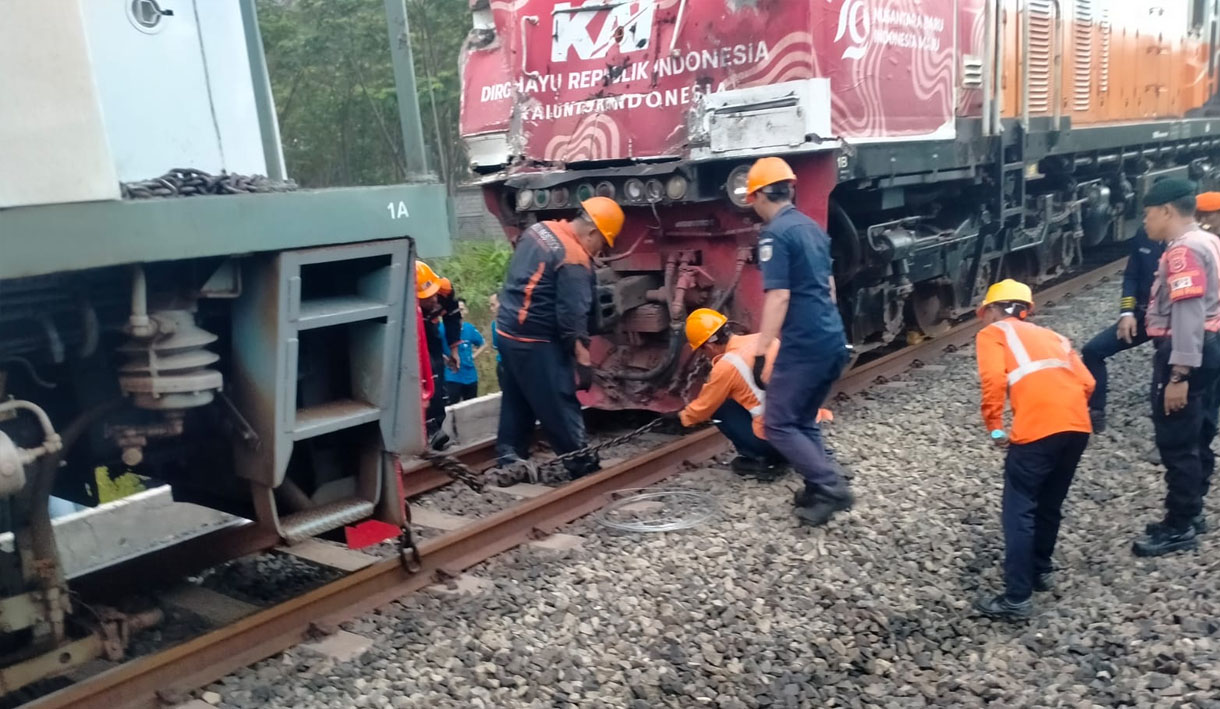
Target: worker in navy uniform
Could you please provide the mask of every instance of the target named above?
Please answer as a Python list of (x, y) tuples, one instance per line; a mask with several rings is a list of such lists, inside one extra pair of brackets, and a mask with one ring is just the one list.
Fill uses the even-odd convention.
[(425, 262), (415, 261), (415, 270), (417, 299), (424, 318), (425, 339), (430, 358), (434, 387), (434, 394), (426, 410), (426, 428), (430, 447), (439, 451), (448, 444), (449, 438), (443, 430), (447, 403), (445, 369), (456, 370), (462, 329), (462, 318), (454, 289), (450, 280), (439, 277)]
[[(587, 447), (586, 433), (576, 391), (592, 387), (593, 369), (588, 349), (595, 283), (591, 260), (607, 245), (612, 246), (625, 221), (621, 208), (610, 198), (596, 196), (581, 203), (581, 213), (573, 221), (544, 221), (526, 229), (517, 242), (499, 300), (496, 327), (501, 363), (500, 372), (502, 391), (497, 447), (500, 468), (525, 468), (535, 421), (539, 422), (553, 449), (561, 455)], [(588, 454), (563, 462), (573, 479), (600, 469), (596, 454)]]
[(1090, 416), (1094, 432), (1099, 433), (1105, 431), (1108, 384), (1106, 360), (1119, 353), (1141, 345), (1150, 340), (1145, 329), (1145, 316), (1149, 295), (1164, 245), (1148, 238), (1142, 226), (1130, 243), (1130, 254), (1124, 272), (1120, 305), (1120, 317), (1116, 323), (1095, 335), (1081, 350), (1082, 359), (1097, 383), (1089, 402)]
[(764, 431), (768, 440), (805, 479), (805, 487), (794, 496), (795, 513), (802, 523), (814, 526), (825, 524), (837, 512), (851, 508), (853, 499), (839, 467), (827, 453), (816, 418), (819, 409), (850, 359), (842, 320), (835, 303), (829, 236), (820, 226), (793, 206), (795, 175), (789, 165), (777, 156), (759, 159), (747, 175), (746, 198), (766, 224), (759, 237), (759, 259), (766, 295), (753, 360), (754, 380), (762, 381), (768, 348), (778, 336), (781, 342), (769, 381), (765, 381), (767, 397)]
[(1156, 343), (1151, 401), (1156, 443), (1166, 470), (1165, 516), (1162, 521), (1147, 525), (1144, 536), (1134, 541), (1133, 552), (1140, 556), (1157, 556), (1198, 547), (1197, 535), (1207, 530), (1202, 512), (1216, 460), (1210, 446), (1217, 432), (1217, 414), (1220, 392), (1220, 268), (1220, 239), (1201, 229), (1196, 220), (1195, 186), (1185, 179), (1166, 179), (1152, 186), (1144, 200), (1144, 225), (1150, 239), (1166, 244), (1150, 294), (1146, 323), (1147, 332)]

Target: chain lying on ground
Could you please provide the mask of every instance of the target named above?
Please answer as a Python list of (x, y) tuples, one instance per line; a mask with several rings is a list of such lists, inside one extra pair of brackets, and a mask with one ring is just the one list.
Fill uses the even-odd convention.
[(219, 176), (191, 168), (176, 168), (159, 177), (141, 181), (122, 183), (122, 196), (126, 199), (142, 199), (158, 197), (175, 197), (295, 191), (299, 186), (292, 180), (283, 181), (273, 180), (261, 175), (249, 176), (222, 172)]
[(436, 468), (456, 481), (461, 482), (477, 492), (483, 492), (487, 483), (503, 487), (522, 482), (553, 484), (569, 480), (569, 473), (562, 467), (564, 462), (595, 455), (604, 449), (623, 445), (658, 428), (666, 419), (657, 418), (634, 430), (614, 438), (561, 455), (541, 463), (536, 464), (525, 461), (506, 467), (493, 467), (483, 471), (476, 471), (453, 456), (437, 452), (427, 452), (421, 455)]

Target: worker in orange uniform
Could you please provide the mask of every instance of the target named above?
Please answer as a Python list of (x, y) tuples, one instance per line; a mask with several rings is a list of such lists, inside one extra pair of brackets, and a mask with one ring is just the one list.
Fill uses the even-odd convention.
[(1196, 217), (1200, 225), (1207, 231), (1220, 237), (1220, 192), (1201, 192), (1196, 198)]
[[(500, 347), (502, 394), (497, 444), (500, 468), (528, 473), (529, 443), (537, 420), (557, 453), (568, 454), (587, 447), (586, 433), (576, 390), (588, 390), (593, 382), (593, 367), (588, 349), (595, 285), (592, 261), (606, 246), (612, 246), (625, 221), (623, 210), (610, 198), (594, 197), (582, 202), (580, 214), (572, 221), (544, 221), (527, 228), (516, 243), (499, 301), (495, 325)], [(596, 454), (591, 453), (564, 460), (565, 467), (573, 479), (600, 469)]]
[(462, 318), (454, 289), (450, 281), (439, 276), (426, 263), (416, 260), (415, 265), (415, 278), (417, 299), (424, 318), (426, 347), (429, 353), (434, 387), (434, 394), (428, 405), (426, 416), (426, 427), (430, 446), (437, 451), (448, 445), (449, 439), (443, 428), (447, 403), (445, 373), (447, 364), (450, 369), (456, 369), (462, 324)]
[[(713, 418), (717, 427), (732, 443), (738, 454), (731, 462), (732, 469), (740, 475), (767, 481), (778, 479), (786, 470), (786, 459), (765, 439), (764, 426), (765, 392), (757, 385), (751, 368), (758, 334), (734, 335), (730, 330), (726, 315), (709, 308), (699, 308), (686, 318), (685, 331), (689, 346), (707, 356), (712, 361), (712, 370), (695, 400), (680, 411), (668, 416), (688, 428)], [(764, 376), (769, 376), (779, 344), (776, 340), (765, 354), (766, 362)]]
[[(1053, 583), (1052, 557), (1062, 517), (1061, 508), (1092, 431), (1088, 403), (1095, 381), (1065, 336), (1026, 321), (1034, 306), (1029, 286), (1009, 279), (991, 285), (977, 314), (986, 326), (976, 336), (976, 350), (982, 389), (982, 416), (994, 444), (1007, 448), (1002, 514), (1006, 550), (1004, 568), (1006, 592), (976, 601), (974, 609), (988, 616), (1005, 619), (1028, 618), (1032, 613), (1032, 592), (1051, 590)], [(1012, 404), (1011, 431), (1004, 431), (1005, 398)]]

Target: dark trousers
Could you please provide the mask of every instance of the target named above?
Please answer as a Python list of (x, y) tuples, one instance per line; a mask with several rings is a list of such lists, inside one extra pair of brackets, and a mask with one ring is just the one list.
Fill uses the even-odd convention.
[(448, 404), (447, 385), (444, 374), (446, 369), (443, 357), (431, 357), (431, 363), (434, 392), (426, 410), (426, 433), (431, 436), (442, 428), (446, 415), (445, 409)]
[(1215, 456), (1210, 446), (1217, 433), (1217, 418), (1220, 405), (1220, 337), (1208, 332), (1204, 340), (1203, 365), (1192, 372), (1189, 382), (1186, 408), (1167, 416), (1164, 410), (1164, 389), (1171, 370), (1169, 360), (1172, 348), (1168, 338), (1157, 341), (1151, 397), (1152, 414), (1157, 446), (1166, 469), (1165, 478), (1167, 489), (1165, 500), (1166, 523), (1177, 530), (1188, 526), (1191, 519), (1200, 514), (1215, 467)]
[(447, 381), (447, 391), (450, 405), (478, 397), (478, 385), (477, 381), (469, 384), (451, 381)]
[(841, 344), (811, 356), (805, 353), (786, 351), (782, 343), (766, 393), (765, 431), (768, 441), (802, 476), (808, 484), (828, 489), (838, 488), (843, 482), (837, 466), (827, 453), (816, 418), (819, 409), (850, 358), (848, 350)]
[(1014, 444), (1009, 446), (1005, 462), (1005, 482), (1002, 506), (1002, 519), (1006, 550), (1004, 568), (1007, 597), (1012, 601), (1021, 602), (1032, 596), (1034, 581), (1037, 575), (1052, 570), (1052, 558), (1062, 517), (1061, 508), (1089, 439), (1087, 433), (1063, 432), (1025, 444)]
[(1119, 353), (1146, 343), (1150, 339), (1146, 332), (1143, 312), (1136, 312), (1137, 332), (1131, 344), (1119, 339), (1117, 333), (1117, 323), (1098, 333), (1084, 346), (1081, 352), (1083, 362), (1097, 382), (1089, 402), (1090, 410), (1102, 411), (1106, 410), (1108, 387), (1108, 374), (1105, 360)]
[(730, 399), (725, 401), (715, 412), (714, 419), (718, 421), (716, 425), (720, 432), (728, 438), (740, 455), (764, 461), (769, 464), (784, 462), (782, 457), (768, 441), (757, 436), (753, 429), (753, 417), (741, 404)]
[[(515, 458), (528, 459), (530, 442), (536, 421), (540, 424), (551, 446), (557, 453), (564, 454), (586, 447), (587, 439), (580, 405), (575, 394), (574, 358), (557, 343), (523, 343), (503, 338), (501, 342), (501, 362), (500, 373), (502, 396), (497, 441), (497, 451), (501, 464), (507, 464)], [(597, 455), (589, 455), (565, 462), (565, 466), (572, 475), (580, 475), (597, 469)]]

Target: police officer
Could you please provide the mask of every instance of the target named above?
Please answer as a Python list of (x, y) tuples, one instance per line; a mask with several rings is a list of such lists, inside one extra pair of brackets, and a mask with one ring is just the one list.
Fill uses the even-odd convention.
[(1195, 223), (1196, 203), (1194, 184), (1184, 179), (1167, 179), (1155, 184), (1144, 198), (1144, 225), (1150, 239), (1166, 245), (1151, 292), (1146, 323), (1147, 331), (1156, 343), (1151, 404), (1156, 443), (1165, 467), (1167, 488), (1164, 520), (1146, 526), (1145, 535), (1133, 543), (1133, 552), (1140, 556), (1156, 556), (1197, 547), (1197, 535), (1205, 530), (1202, 508), (1216, 460), (1210, 446), (1217, 432), (1218, 385), (1220, 381), (1220, 253), (1220, 241)]
[(1124, 272), (1120, 305), (1120, 316), (1116, 324), (1105, 329), (1093, 337), (1082, 349), (1082, 358), (1097, 383), (1089, 402), (1090, 416), (1094, 431), (1099, 433), (1105, 431), (1108, 384), (1106, 360), (1116, 354), (1141, 345), (1149, 341), (1144, 322), (1149, 295), (1160, 257), (1164, 250), (1164, 245), (1149, 239), (1142, 226), (1131, 241), (1129, 258)]
[(794, 500), (796, 516), (805, 524), (816, 526), (825, 524), (835, 512), (849, 509), (854, 501), (839, 468), (826, 451), (815, 416), (850, 358), (842, 320), (835, 304), (829, 237), (814, 221), (793, 206), (796, 177), (790, 166), (778, 156), (758, 159), (747, 175), (746, 197), (765, 224), (759, 239), (759, 257), (766, 294), (758, 338), (755, 347), (753, 369), (756, 380), (762, 381), (766, 353), (777, 336), (782, 340), (770, 379), (765, 382), (769, 393), (765, 421), (766, 438), (805, 479), (805, 488), (797, 493)]
[(431, 365), (434, 388), (434, 394), (426, 410), (426, 429), (431, 447), (436, 450), (443, 449), (450, 440), (443, 430), (447, 404), (445, 371), (447, 366), (456, 369), (462, 329), (462, 317), (452, 284), (446, 279), (442, 279), (426, 263), (416, 260), (415, 267), (417, 301), (424, 318), (425, 337)]
[[(544, 221), (527, 228), (517, 241), (500, 297), (495, 329), (500, 347), (502, 396), (497, 445), (500, 467), (518, 469), (529, 456), (529, 444), (535, 421), (539, 421), (553, 448), (561, 455), (587, 447), (584, 424), (575, 391), (591, 388), (593, 370), (588, 348), (590, 341), (589, 329), (595, 284), (591, 260), (607, 245), (612, 246), (624, 223), (624, 213), (612, 199), (596, 196), (581, 203), (581, 214), (573, 221)], [(565, 461), (565, 467), (573, 478), (599, 469), (597, 457), (591, 454)]]
[[(1095, 381), (1065, 337), (1026, 321), (1034, 306), (1029, 286), (1010, 279), (991, 285), (977, 313), (986, 326), (976, 335), (976, 351), (982, 391), (982, 415), (993, 442), (1006, 449), (1002, 518), (1005, 542), (1005, 593), (976, 600), (975, 609), (984, 615), (1004, 619), (1026, 618), (1032, 614), (1032, 592), (1051, 590), (1053, 582), (1052, 558), (1062, 517), (1061, 508), (1092, 430), (1087, 404)], [(1005, 399), (1011, 402), (1012, 418), (1010, 431), (1004, 430)]]

